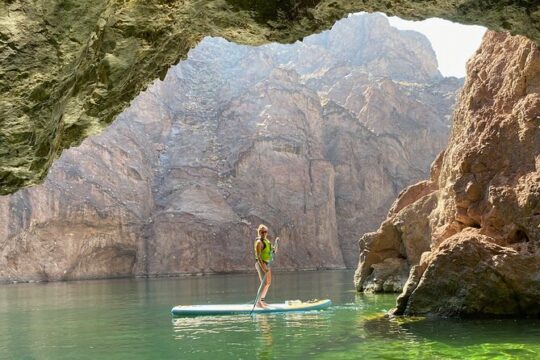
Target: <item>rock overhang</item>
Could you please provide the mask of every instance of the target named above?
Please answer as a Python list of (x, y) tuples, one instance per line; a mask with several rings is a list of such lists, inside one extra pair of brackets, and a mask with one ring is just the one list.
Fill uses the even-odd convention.
[(0, 4), (0, 89), (3, 95), (0, 101), (0, 194), (12, 193), (22, 187), (38, 183), (44, 178), (52, 162), (65, 148), (79, 144), (87, 136), (100, 132), (127, 106), (134, 97), (156, 78), (162, 78), (170, 66), (182, 59), (205, 35), (218, 36), (241, 44), (258, 45), (270, 42), (292, 42), (311, 34), (330, 28), (334, 22), (352, 12), (365, 11), (379, 11), (409, 19), (442, 18), (467, 24), (481, 24), (493, 30), (506, 31), (527, 36), (540, 45), (540, 5), (535, 1), (465, 1), (461, 0), (420, 2), (391, 0), (366, 0), (360, 1), (322, 0), (273, 1), (251, 0), (181, 1), (169, 0), (144, 2), (61, 0), (44, 1), (31, 7), (21, 0), (14, 0)]

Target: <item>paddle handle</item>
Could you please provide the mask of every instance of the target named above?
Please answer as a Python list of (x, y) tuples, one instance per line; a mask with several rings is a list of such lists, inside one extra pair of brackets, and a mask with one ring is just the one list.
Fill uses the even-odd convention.
[(274, 244), (274, 253), (278, 250), (279, 246), (279, 242), (280, 238), (278, 237), (276, 237)]

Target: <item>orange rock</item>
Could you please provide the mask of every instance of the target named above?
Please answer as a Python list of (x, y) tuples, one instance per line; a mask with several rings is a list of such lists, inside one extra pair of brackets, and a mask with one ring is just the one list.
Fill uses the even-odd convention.
[[(442, 160), (437, 185), (433, 190), (437, 200), (435, 206), (419, 209), (414, 219), (429, 219), (429, 227), (424, 228), (423, 236), (430, 244), (431, 251), (422, 264), (417, 257), (407, 257), (412, 269), (407, 283), (399, 299), (396, 313), (415, 314), (437, 313), (447, 315), (538, 315), (540, 306), (540, 145), (540, 51), (533, 42), (523, 37), (500, 33), (488, 32), (479, 51), (468, 63), (468, 77), (455, 112), (452, 135)], [(416, 198), (398, 198), (391, 213), (379, 231), (370, 236), (370, 245), (364, 250), (376, 249), (384, 234), (385, 224), (394, 223), (411, 207), (423, 200), (421, 192), (416, 192)], [(414, 230), (402, 226), (396, 241), (403, 245), (405, 238)], [(372, 267), (378, 263), (360, 262), (357, 274), (369, 273), (364, 267)], [(359, 276), (355, 278), (357, 289), (364, 289), (366, 277)], [(398, 204), (405, 203), (410, 204), (405, 208)], [(376, 253), (370, 257), (376, 259)]]

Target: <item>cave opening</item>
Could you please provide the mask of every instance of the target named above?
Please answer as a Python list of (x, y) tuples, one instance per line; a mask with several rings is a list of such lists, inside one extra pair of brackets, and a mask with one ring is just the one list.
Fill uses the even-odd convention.
[(529, 242), (529, 238), (526, 232), (522, 229), (518, 228), (513, 231), (510, 235), (510, 244), (524, 243), (528, 243)]
[[(236, 248), (252, 235), (251, 227), (263, 222), (291, 244), (309, 237), (313, 247), (284, 244), (292, 254), (282, 265), (284, 269), (321, 268), (355, 268), (359, 252), (357, 241), (362, 234), (374, 230), (385, 217), (392, 202), (403, 188), (428, 176), (430, 164), (447, 142), (453, 108), (464, 79), (440, 72), (441, 55), (433, 50), (434, 44), (449, 43), (436, 37), (448, 31), (440, 21), (427, 27), (443, 29), (437, 34), (413, 30), (410, 23), (380, 14), (359, 13), (337, 22), (331, 29), (290, 45), (272, 44), (256, 47), (234, 44), (221, 38), (207, 37), (190, 52), (187, 59), (170, 68), (164, 80), (156, 81), (131, 104), (105, 132), (88, 139), (79, 147), (67, 150), (53, 166), (44, 185), (24, 191), (37, 201), (44, 196), (52, 196), (75, 217), (86, 216), (89, 226), (80, 224), (80, 230), (107, 243), (128, 237), (126, 248), (136, 253), (143, 264), (134, 264), (134, 274), (190, 272), (193, 267), (214, 271), (242, 270), (242, 263), (217, 268), (205, 259), (186, 260), (170, 249), (181, 237), (184, 248), (199, 247), (204, 239), (216, 239), (226, 229), (226, 239)], [(35, 232), (35, 238), (64, 231), (53, 210), (42, 222), (46, 230)], [(100, 222), (112, 219), (123, 231), (115, 228), (99, 231)], [(16, 193), (9, 200), (11, 209), (26, 205)], [(22, 228), (10, 233), (9, 237), (18, 237), (31, 229)], [(178, 223), (189, 229), (185, 231), (176, 229)]]

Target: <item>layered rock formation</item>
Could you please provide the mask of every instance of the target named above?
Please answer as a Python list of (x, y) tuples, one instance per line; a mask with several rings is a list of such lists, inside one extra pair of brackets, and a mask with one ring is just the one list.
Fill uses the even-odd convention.
[(377, 232), (365, 235), (361, 240), (361, 259), (355, 278), (357, 289), (373, 288), (379, 290), (398, 286), (405, 279), (402, 268), (396, 269), (395, 262), (411, 267), (407, 282), (398, 301), (396, 314), (491, 315), (540, 315), (540, 59), (540, 52), (533, 42), (523, 37), (490, 32), (485, 37), (480, 50), (468, 64), (468, 76), (456, 112), (449, 146), (433, 165), (430, 179), (406, 189), (396, 201), (388, 217)]
[(256, 48), (234, 45), (222, 39), (208, 38), (190, 53), (189, 59), (172, 68), (164, 81), (159, 81), (137, 99), (109, 130), (84, 142), (80, 147), (68, 150), (54, 165), (44, 184), (0, 199), (0, 280), (52, 280), (123, 276), (252, 270), (251, 244), (256, 226), (263, 221), (282, 239), (280, 255), (274, 266), (281, 269), (339, 268), (357, 265), (357, 235), (376, 228), (401, 188), (426, 176), (429, 164), (446, 143), (451, 108), (461, 81), (440, 76), (434, 54), (426, 39), (415, 32), (394, 30), (382, 15), (354, 16), (337, 23), (334, 29), (289, 46), (273, 45)]
[(146, 2), (62, 0), (51, 0), (32, 3), (20, 0), (11, 0), (0, 3), (0, 119), (0, 194), (12, 193), (21, 187), (40, 182), (55, 158), (67, 147), (78, 144), (86, 137), (100, 131), (116, 117), (138, 93), (157, 77), (162, 78), (169, 67), (180, 59), (206, 35), (219, 36), (242, 44), (261, 44), (273, 41), (290, 42), (330, 27), (338, 19), (349, 13), (360, 11), (383, 11), (387, 14), (416, 19), (439, 17), (465, 23), (482, 24), (494, 30), (506, 30), (526, 35), (539, 42), (540, 9), (536, 1), (467, 1), (459, 0), (423, 2), (408, 0), (398, 1), (378, 0), (356, 1), (327, 0), (307, 1), (253, 1), (241, 0), (183, 1), (175, 0)]

